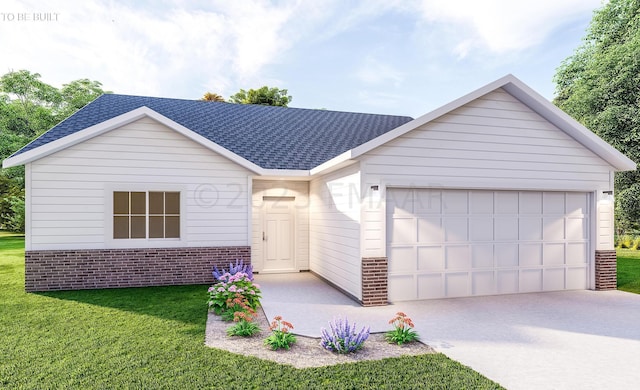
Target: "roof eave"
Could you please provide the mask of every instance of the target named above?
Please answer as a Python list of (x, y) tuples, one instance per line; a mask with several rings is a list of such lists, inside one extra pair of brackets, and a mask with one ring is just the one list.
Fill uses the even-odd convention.
[(59, 151), (140, 119), (146, 117), (153, 119), (205, 147), (223, 156), (254, 173), (262, 176), (266, 170), (252, 162), (215, 143), (172, 120), (145, 106), (143, 106), (61, 138), (20, 154), (8, 158), (3, 161), (3, 168), (23, 165), (42, 158)]

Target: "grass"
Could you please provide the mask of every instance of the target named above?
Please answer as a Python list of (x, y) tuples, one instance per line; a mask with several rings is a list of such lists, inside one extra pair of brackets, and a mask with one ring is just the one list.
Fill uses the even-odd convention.
[(24, 239), (20, 236), (0, 232), (0, 388), (25, 389), (66, 388), (202, 389), (301, 388), (376, 388), (493, 389), (501, 387), (478, 373), (440, 354), (398, 358), (301, 370), (251, 357), (237, 355), (203, 346), (206, 317), (206, 286), (183, 286), (34, 293), (24, 293)]
[(624, 249), (617, 249), (617, 275), (618, 289), (629, 292), (640, 294), (640, 250)]

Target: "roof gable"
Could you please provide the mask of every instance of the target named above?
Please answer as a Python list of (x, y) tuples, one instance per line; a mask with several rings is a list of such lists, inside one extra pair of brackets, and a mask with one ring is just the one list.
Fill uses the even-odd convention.
[[(108, 94), (100, 97), (26, 146), (6, 160), (5, 166), (17, 165), (27, 160), (18, 156), (29, 153), (30, 158), (35, 159), (40, 152), (53, 149), (50, 144), (63, 145), (67, 142), (77, 142), (122, 124), (138, 115), (157, 115), (172, 128), (191, 133), (201, 143), (213, 148), (217, 145), (234, 156), (252, 165), (263, 169), (308, 170), (367, 141), (410, 121), (410, 117), (317, 110), (185, 100)], [(67, 141), (60, 141), (68, 137)]]
[(384, 144), (456, 110), (473, 101), (493, 91), (502, 89), (531, 109), (535, 113), (539, 115), (601, 158), (617, 170), (622, 171), (637, 169), (635, 163), (557, 107), (512, 75), (508, 75), (489, 84), (399, 127), (367, 142), (355, 148), (346, 155), (338, 157), (351, 159), (356, 158)]

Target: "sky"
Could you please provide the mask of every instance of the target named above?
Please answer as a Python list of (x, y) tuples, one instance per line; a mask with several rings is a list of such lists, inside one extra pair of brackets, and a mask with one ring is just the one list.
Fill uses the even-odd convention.
[(228, 97), (241, 89), (259, 88), (264, 85), (286, 89), (294, 97), (289, 106), (418, 117), (511, 72), (550, 101), (554, 95), (553, 76), (557, 68), (581, 43), (594, 11), (602, 6), (601, 0), (367, 0), (360, 1), (328, 0), (287, 1), (231, 0), (147, 0), (129, 1), (107, 0), (3, 0), (0, 4), (0, 74), (22, 69), (41, 74), (42, 81), (57, 87), (74, 80), (85, 78), (101, 82), (104, 89), (115, 93), (176, 98), (199, 99), (207, 90)]

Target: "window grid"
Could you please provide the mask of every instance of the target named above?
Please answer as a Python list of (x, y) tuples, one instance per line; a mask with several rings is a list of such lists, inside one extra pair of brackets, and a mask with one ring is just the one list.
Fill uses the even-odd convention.
[(180, 238), (180, 192), (163, 192), (157, 191), (137, 192), (115, 191), (113, 195), (113, 239), (165, 239)]

